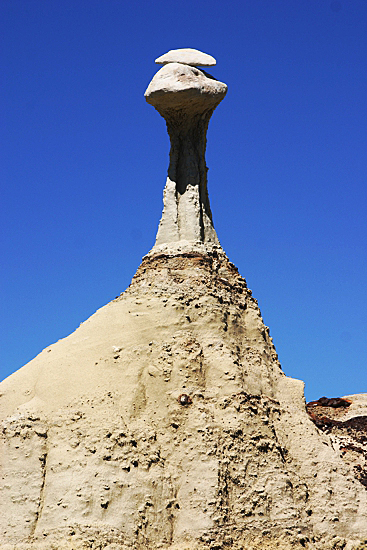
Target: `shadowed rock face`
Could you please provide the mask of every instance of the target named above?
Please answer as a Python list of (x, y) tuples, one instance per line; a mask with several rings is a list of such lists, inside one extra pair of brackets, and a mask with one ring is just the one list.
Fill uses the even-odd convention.
[(207, 168), (205, 160), (206, 134), (210, 118), (214, 110), (226, 94), (227, 86), (195, 67), (180, 63), (168, 63), (154, 76), (145, 93), (146, 101), (154, 106), (166, 121), (171, 144), (169, 169), (164, 195), (164, 208), (156, 239), (156, 246), (183, 241), (194, 243), (209, 243), (220, 245), (213, 225), (207, 189)]

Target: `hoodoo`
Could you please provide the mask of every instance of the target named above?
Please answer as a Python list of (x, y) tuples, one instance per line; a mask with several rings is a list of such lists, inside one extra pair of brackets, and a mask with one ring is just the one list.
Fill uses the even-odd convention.
[[(164, 197), (164, 207), (155, 245), (142, 262), (128, 289), (85, 321), (74, 333), (50, 346), (1, 384), (1, 468), (0, 533), (1, 548), (9, 550), (106, 548), (110, 550), (147, 549), (193, 550), (248, 549), (366, 549), (367, 531), (367, 491), (334, 438), (312, 422), (306, 410), (302, 382), (285, 376), (257, 303), (247, 285), (221, 247), (213, 225), (207, 190), (207, 170), (205, 160), (206, 133), (211, 115), (225, 95), (227, 86), (196, 67), (215, 65), (215, 59), (194, 49), (172, 50), (156, 60), (163, 65), (149, 85), (145, 97), (165, 119), (171, 142), (170, 161)], [(355, 414), (366, 413), (361, 400)]]
[[(170, 52), (157, 60), (165, 64), (153, 78), (145, 93), (146, 101), (154, 106), (166, 121), (171, 146), (168, 176), (164, 193), (164, 208), (156, 240), (155, 253), (160, 245), (176, 243), (186, 244), (186, 249), (192, 249), (195, 243), (219, 244), (213, 225), (207, 187), (207, 168), (205, 160), (206, 134), (210, 118), (214, 110), (227, 93), (227, 86), (192, 65), (203, 64), (208, 56), (191, 49)], [(200, 55), (204, 60), (200, 63)], [(192, 51), (197, 52), (192, 57)]]

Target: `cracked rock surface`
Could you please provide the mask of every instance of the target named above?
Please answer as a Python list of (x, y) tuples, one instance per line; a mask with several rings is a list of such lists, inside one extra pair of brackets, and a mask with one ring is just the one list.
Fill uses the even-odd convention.
[(168, 549), (362, 548), (367, 535), (367, 493), (349, 465), (345, 463), (329, 435), (316, 427), (306, 412), (302, 382), (288, 378), (282, 373), (273, 343), (256, 302), (243, 279), (221, 250), (205, 254), (153, 255), (146, 256), (126, 292), (94, 314), (71, 335), (54, 344), (1, 384), (2, 447), (1, 452), (1, 547), (8, 550), (105, 548), (112, 549)]

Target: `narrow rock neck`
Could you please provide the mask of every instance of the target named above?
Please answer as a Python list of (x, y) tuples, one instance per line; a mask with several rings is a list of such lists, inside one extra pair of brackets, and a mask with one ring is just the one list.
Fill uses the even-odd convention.
[(164, 208), (158, 231), (155, 245), (185, 241), (220, 244), (213, 225), (207, 187), (207, 168), (205, 160), (206, 140), (206, 135), (210, 118), (215, 109), (211, 108), (204, 111), (194, 113), (175, 109), (159, 110), (160, 114), (165, 118), (171, 145), (168, 176), (164, 193)]

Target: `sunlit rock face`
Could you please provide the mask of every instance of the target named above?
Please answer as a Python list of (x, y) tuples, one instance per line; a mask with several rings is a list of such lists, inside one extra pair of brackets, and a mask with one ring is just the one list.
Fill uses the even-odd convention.
[[(1, 468), (0, 533), (1, 549), (54, 549), (212, 549), (362, 549), (367, 535), (367, 491), (328, 433), (317, 427), (306, 412), (302, 382), (284, 376), (269, 332), (248, 286), (212, 235), (212, 225), (202, 225), (203, 213), (199, 206), (193, 218), (197, 227), (205, 228), (202, 236), (169, 241), (164, 237), (143, 260), (128, 289), (85, 321), (74, 333), (52, 345), (1, 384)], [(179, 149), (186, 163), (186, 144)], [(204, 158), (202, 148), (193, 161)]]

